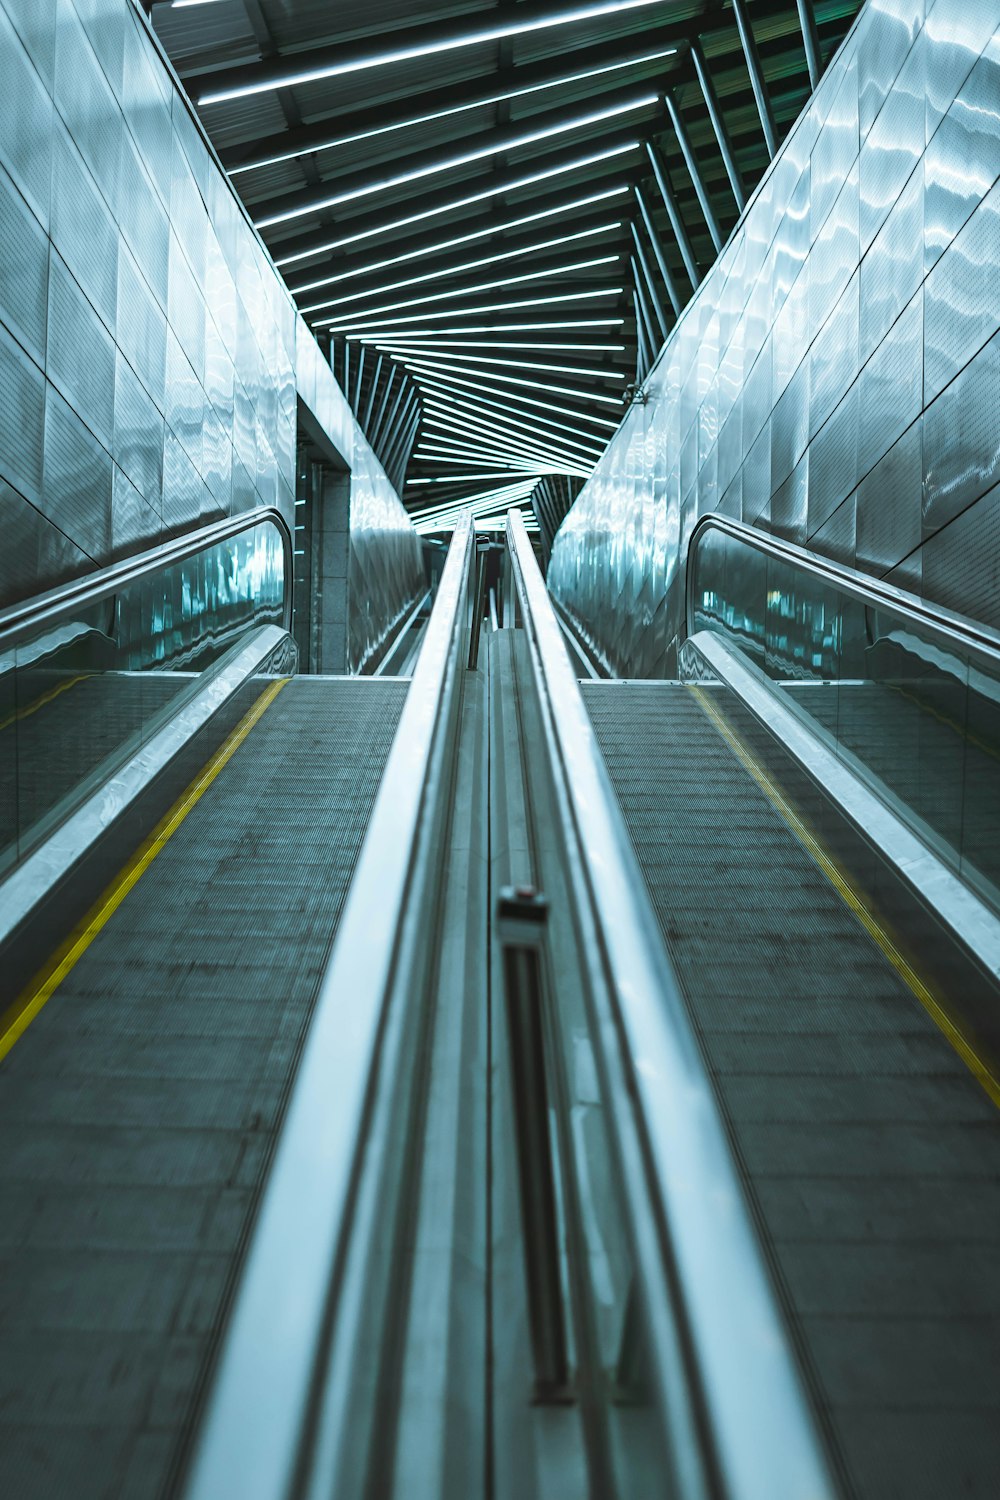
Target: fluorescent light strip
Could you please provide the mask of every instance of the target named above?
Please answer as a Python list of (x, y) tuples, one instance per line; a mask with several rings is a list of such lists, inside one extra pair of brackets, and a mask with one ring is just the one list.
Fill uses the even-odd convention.
[[(595, 289), (535, 297), (496, 304), (487, 304), (472, 308), (447, 309), (434, 312), (408, 315), (394, 320), (397, 325), (443, 318), (480, 315), (487, 312), (502, 312), (610, 297), (619, 297), (624, 289), (620, 286), (609, 286)], [(335, 332), (349, 333), (353, 330), (372, 332), (380, 327), (380, 319), (373, 314), (363, 314), (361, 319), (344, 320), (332, 317), (313, 320), (312, 328), (330, 328)]]
[[(549, 453), (558, 448), (563, 455), (575, 453), (578, 458), (596, 461), (603, 449), (602, 440), (589, 434), (579, 435), (575, 429), (549, 431), (536, 426), (526, 429), (520, 423), (534, 421), (528, 414), (513, 412), (477, 401), (461, 393), (425, 390), (424, 395), (424, 425), (429, 426), (436, 416), (443, 414), (453, 423), (458, 419), (479, 430), (478, 436), (501, 441), (530, 456)], [(452, 430), (452, 438), (464, 436), (460, 428), (457, 434)]]
[(554, 462), (581, 461), (581, 455), (560, 449), (555, 439), (549, 444), (535, 444), (515, 433), (498, 432), (469, 412), (433, 407), (425, 419), (426, 430), (421, 451), (417, 456), (470, 464), (472, 452), (480, 452), (484, 466), (489, 466), (494, 460), (508, 464), (550, 467)]
[[(339, 306), (366, 298), (382, 296), (396, 291), (493, 265), (612, 231), (621, 227), (621, 220), (609, 222), (571, 234), (557, 237), (489, 256), (447, 267), (375, 288), (371, 288), (348, 295), (329, 298), (320, 303), (299, 307), (304, 315), (329, 307)], [(301, 294), (302, 289), (297, 289), (296, 298)], [(531, 279), (522, 275), (519, 280)], [(493, 285), (502, 285), (507, 283), (497, 282)]]
[[(433, 345), (426, 349), (420, 345), (412, 350), (393, 347), (393, 356), (406, 364), (419, 360), (433, 367), (450, 368), (452, 362), (459, 362), (462, 367), (484, 365), (521, 370), (574, 375), (587, 378), (614, 380), (625, 380), (625, 373), (621, 371), (489, 357), (480, 355), (464, 355), (451, 353), (441, 356)], [(482, 374), (484, 379), (503, 377), (484, 370)], [(613, 400), (618, 405), (617, 398), (608, 398)]]
[[(611, 434), (618, 428), (619, 422), (582, 412), (568, 411), (562, 406), (523, 395), (519, 392), (504, 392), (495, 392), (513, 403), (566, 417), (570, 417), (576, 422), (586, 422), (605, 429)], [(433, 389), (442, 387), (460, 392), (464, 396), (467, 391), (473, 398), (488, 402), (489, 398), (481, 395), (481, 383), (465, 380), (461, 376), (430, 374), (420, 372), (418, 384)], [(524, 416), (534, 421), (533, 414), (525, 411)]]
[(552, 435), (549, 449), (533, 449), (529, 438), (515, 430), (509, 431), (492, 424), (488, 415), (485, 419), (468, 410), (433, 404), (426, 413), (423, 424), (429, 436), (444, 432), (444, 437), (435, 436), (433, 440), (440, 443), (461, 442), (463, 438), (476, 440), (483, 445), (489, 445), (502, 457), (507, 451), (533, 463), (541, 463), (547, 467), (560, 463), (576, 466), (587, 462), (596, 463), (599, 454), (575, 452), (568, 446), (560, 447), (561, 440)]
[[(461, 327), (450, 329), (402, 329), (398, 331), (400, 337), (412, 337), (427, 335), (430, 340), (440, 335), (474, 333), (543, 331), (566, 329), (623, 327), (625, 318), (602, 318), (604, 319), (569, 320), (524, 323), (509, 325), (481, 325)], [(377, 330), (363, 330), (357, 334), (358, 341), (380, 345), (394, 339), (397, 333), (396, 329)]]
[(535, 445), (521, 434), (497, 429), (470, 411), (434, 405), (425, 417), (424, 453), (432, 443), (435, 455), (442, 459), (448, 453), (453, 461), (470, 462), (469, 450), (474, 444), (478, 451), (491, 453), (506, 463), (514, 462), (547, 468), (564, 463), (580, 464), (590, 457), (562, 448), (555, 436), (549, 443)]
[(523, 147), (577, 131), (658, 104), (659, 96), (655, 93), (640, 96), (633, 100), (576, 117), (572, 120), (526, 132), (500, 144), (494, 141), (463, 153), (371, 183), (307, 203), (254, 221), (257, 228), (263, 230), (421, 180), (503, 153), (507, 154)]
[(416, 45), (378, 53), (368, 57), (324, 66), (199, 95), (196, 102), (201, 106), (297, 86), (325, 79), (405, 62), (530, 33), (647, 7), (662, 0), (603, 0), (603, 2), (527, 22), (510, 21), (432, 44)]
[[(521, 227), (560, 214), (567, 214), (576, 210), (630, 192), (628, 185), (622, 185), (563, 205), (499, 224), (489, 224), (481, 229), (401, 255), (359, 266), (352, 265), (350, 269), (290, 288), (296, 298), (306, 293), (403, 264), (412, 260), (420, 260), (483, 238)], [(400, 281), (399, 286), (408, 284)]]
[(488, 473), (468, 473), (456, 475), (408, 478), (406, 482), (407, 489), (413, 486), (436, 485), (448, 485), (463, 482), (477, 481), (494, 477)]
[[(414, 452), (412, 456), (414, 462), (446, 462), (454, 464), (460, 462), (470, 462), (476, 451), (462, 446), (450, 446), (445, 438), (436, 439), (428, 436), (428, 445)], [(535, 468), (534, 461), (507, 454), (501, 450), (497, 450), (498, 457), (489, 457), (482, 447), (478, 450), (479, 460), (484, 469), (492, 469), (501, 471), (526, 472)], [(439, 447), (433, 444), (440, 443)]]
[[(369, 320), (410, 307), (423, 307), (431, 303), (438, 303), (532, 282), (544, 282), (550, 278), (619, 263), (622, 257), (618, 252), (544, 269), (539, 269), (474, 285), (456, 287), (378, 307), (357, 309), (345, 314), (336, 314), (321, 322), (335, 332), (342, 326), (355, 326), (357, 319)], [(326, 307), (340, 305), (335, 298), (324, 303), (302, 309), (303, 313), (312, 313)], [(431, 317), (439, 315), (432, 313), (426, 316)], [(442, 316), (452, 315), (444, 312)]]
[(455, 410), (435, 405), (425, 417), (426, 442), (433, 442), (444, 451), (445, 446), (456, 460), (464, 454), (465, 462), (469, 462), (467, 444), (475, 443), (510, 462), (511, 455), (531, 464), (543, 464), (546, 468), (556, 464), (596, 464), (599, 454), (578, 451), (554, 434), (537, 446), (533, 446), (530, 439), (516, 432), (492, 428), (489, 420), (467, 410)]
[[(466, 341), (431, 338), (411, 341), (403, 338), (398, 342), (385, 342), (366, 339), (361, 341), (391, 353), (398, 351), (404, 353), (412, 349), (421, 353), (428, 350), (465, 348), (575, 351), (609, 353), (625, 352), (625, 346), (620, 344), (566, 344), (525, 341)], [(470, 358), (480, 358), (480, 356), (466, 356)]]
[(414, 223), (439, 216), (502, 195), (508, 195), (525, 187), (606, 161), (640, 148), (641, 142), (634, 140), (582, 158), (537, 172), (498, 187), (493, 186), (431, 209), (424, 210), (395, 221), (349, 235), (276, 259), (275, 263), (279, 268), (357, 243), (368, 238), (391, 234)]
[[(332, 137), (328, 140), (302, 149), (282, 152), (228, 169), (230, 177), (261, 169), (305, 156), (389, 134), (399, 130), (410, 129), (464, 112), (555, 88), (662, 59), (676, 54), (676, 47), (663, 50), (575, 74), (567, 75), (541, 83), (489, 96), (470, 103), (411, 117), (405, 121), (351, 134)], [(209, 3), (209, 0), (175, 0), (175, 4)]]
[[(620, 398), (592, 393), (584, 390), (554, 385), (536, 380), (525, 379), (492, 371), (483, 373), (485, 382), (497, 382), (523, 387), (553, 395), (564, 395), (579, 401), (593, 401), (619, 408), (621, 404)], [(439, 370), (462, 376), (474, 375), (480, 372), (439, 360), (431, 362), (404, 357), (403, 361), (409, 369), (433, 376)]]
[(422, 520), (434, 516), (453, 513), (462, 508), (480, 507), (486, 510), (492, 510), (511, 497), (524, 497), (532, 492), (538, 481), (533, 479), (479, 492), (434, 506), (423, 508), (419, 513)]

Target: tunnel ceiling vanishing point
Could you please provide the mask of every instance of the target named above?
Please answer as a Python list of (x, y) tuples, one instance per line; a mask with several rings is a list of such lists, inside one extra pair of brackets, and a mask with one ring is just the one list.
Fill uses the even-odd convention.
[(444, 0), (423, 7), (397, 0), (175, 0), (152, 5), (152, 22), (218, 153), (307, 321), (325, 344), (361, 418), (380, 397), (372, 379), (403, 363), (416, 382), (420, 411), (417, 445), (406, 472), (404, 503), (428, 525), (450, 504), (471, 500), (481, 515), (527, 499), (544, 475), (565, 507), (620, 420), (624, 388), (640, 374), (709, 266), (860, 6), (851, 0), (671, 0)]

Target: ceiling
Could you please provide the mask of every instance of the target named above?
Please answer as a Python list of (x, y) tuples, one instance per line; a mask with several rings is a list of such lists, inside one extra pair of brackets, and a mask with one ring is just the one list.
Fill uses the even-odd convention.
[(402, 0), (175, 0), (152, 4), (153, 25), (303, 314), (321, 341), (376, 446), (423, 530), (448, 526), (452, 505), (471, 503), (484, 519), (514, 502), (527, 508), (543, 475), (565, 475), (578, 486), (618, 424), (626, 386), (643, 375), (665, 334), (729, 235), (748, 196), (859, 9), (858, 0), (749, 0), (638, 0), (439, 0), (419, 10)]

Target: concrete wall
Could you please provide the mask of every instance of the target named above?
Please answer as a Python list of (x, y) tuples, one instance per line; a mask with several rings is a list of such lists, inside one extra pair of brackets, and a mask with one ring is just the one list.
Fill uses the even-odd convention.
[(869, 1), (743, 214), (723, 253), (673, 330), (646, 382), (648, 402), (631, 408), (556, 537), (548, 578), (549, 586), (616, 672), (655, 675), (670, 672), (681, 615), (687, 539), (698, 516), (717, 509), (1000, 627), (1000, 297), (1000, 0), (870, 0)]

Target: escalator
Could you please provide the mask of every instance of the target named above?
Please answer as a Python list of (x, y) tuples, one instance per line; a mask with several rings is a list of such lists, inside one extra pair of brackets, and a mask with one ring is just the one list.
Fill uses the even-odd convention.
[[(273, 515), (230, 524), (253, 545), (213, 533), (1, 627), (14, 754), (0, 936), (9, 1007), (0, 1026), (0, 1111), (7, 1147), (0, 1173), (1, 1487), (14, 1494), (205, 1500), (545, 1500), (590, 1494), (597, 1500), (875, 1500), (894, 1495), (991, 1494), (1000, 1449), (992, 1368), (1000, 1197), (996, 918), (989, 849), (994, 641), (901, 595), (722, 523), (694, 538), (682, 681), (579, 681), (519, 514), (511, 513), (500, 579), (465, 518), (456, 528), (431, 612), (414, 610), (388, 673), (370, 680), (297, 676), (288, 634), (288, 539)], [(33, 757), (57, 752), (68, 772), (38, 805)], [(107, 694), (100, 744), (83, 732), (90, 689)]]

